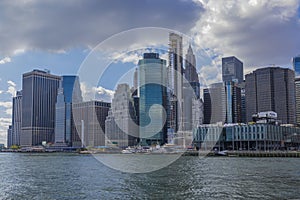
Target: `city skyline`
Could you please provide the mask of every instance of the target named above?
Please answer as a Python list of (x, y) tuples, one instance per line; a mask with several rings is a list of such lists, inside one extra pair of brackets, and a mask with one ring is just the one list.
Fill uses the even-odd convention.
[[(299, 1), (282, 1), (278, 4), (266, 1), (232, 2), (216, 2), (212, 1), (204, 2), (175, 2), (161, 5), (160, 9), (156, 11), (156, 7), (145, 2), (139, 3), (136, 7), (148, 7), (147, 12), (138, 12), (132, 17), (132, 6), (115, 7), (109, 3), (92, 5), (88, 3), (83, 6), (84, 11), (90, 11), (94, 7), (102, 7), (102, 9), (114, 7), (117, 14), (119, 10), (127, 11), (122, 13), (125, 21), (130, 21), (131, 25), (125, 24), (121, 26), (122, 22), (111, 18), (114, 23), (108, 25), (100, 19), (104, 16), (96, 13), (97, 24), (87, 25), (88, 15), (83, 14), (82, 18), (74, 17), (84, 28), (81, 30), (86, 30), (92, 34), (87, 36), (78, 29), (67, 29), (61, 27), (72, 23), (61, 10), (56, 13), (62, 20), (53, 27), (37, 26), (41, 24), (53, 24), (50, 19), (56, 18), (53, 14), (43, 15), (43, 11), (48, 7), (44, 3), (39, 4), (35, 1), (25, 2), (16, 5), (15, 3), (1, 2), (1, 8), (6, 8), (6, 12), (1, 12), (5, 18), (1, 32), (4, 37), (1, 40), (2, 44), (0, 48), (0, 101), (0, 116), (1, 120), (0, 129), (0, 143), (5, 143), (8, 124), (11, 124), (12, 96), (21, 89), (21, 80), (20, 75), (36, 68), (42, 69), (47, 68), (54, 74), (76, 74), (81, 63), (95, 45), (112, 35), (133, 28), (148, 26), (158, 26), (177, 30), (192, 36), (193, 42), (207, 49), (216, 65), (197, 65), (198, 73), (205, 77), (213, 83), (221, 80), (221, 76), (218, 72), (221, 68), (221, 57), (230, 56), (236, 56), (243, 61), (246, 74), (259, 67), (274, 64), (284, 67), (292, 68), (292, 58), (299, 54), (299, 43), (297, 35), (299, 31)], [(78, 12), (84, 13), (66, 2), (60, 6), (70, 8), (68, 13), (73, 14)], [(111, 92), (114, 88), (105, 87), (99, 89), (100, 93), (112, 97)], [(120, 63), (128, 67), (136, 65), (136, 63), (127, 61), (124, 57), (120, 57)], [(16, 19), (13, 10), (15, 9), (24, 17)], [(231, 17), (222, 17), (233, 10), (237, 11)], [(159, 20), (150, 18), (156, 13), (160, 13)], [(142, 20), (138, 20), (132, 24), (132, 20), (126, 20), (133, 17)], [(25, 12), (26, 8), (38, 11), (30, 13)], [(265, 36), (270, 30), (274, 31), (271, 37)], [(53, 30), (63, 30), (55, 36)], [(198, 51), (194, 48), (194, 53), (198, 61)], [(180, 11), (185, 9), (191, 11), (184, 14)], [(232, 30), (232, 34), (225, 34), (228, 29)], [(99, 24), (107, 28), (99, 30)], [(20, 29), (23, 25), (28, 24), (26, 29)], [(162, 12), (163, 7), (169, 8)], [(170, 18), (170, 14), (177, 17)], [(243, 23), (246, 18), (248, 23)], [(10, 24), (15, 24), (11, 29)], [(37, 31), (35, 27), (40, 27)], [(244, 32), (245, 28), (249, 31)], [(136, 58), (135, 54), (131, 56)]]

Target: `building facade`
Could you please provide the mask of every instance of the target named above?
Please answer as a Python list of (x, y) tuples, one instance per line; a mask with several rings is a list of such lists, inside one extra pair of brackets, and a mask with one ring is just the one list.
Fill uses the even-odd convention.
[(296, 108), (296, 124), (299, 125), (300, 125), (300, 78), (295, 78), (295, 94), (296, 106), (295, 104)]
[(10, 124), (9, 127), (7, 130), (7, 147), (10, 148), (13, 144), (14, 146), (13, 138), (13, 134), (12, 127)]
[(105, 121), (112, 103), (105, 102), (93, 100), (92, 101), (77, 103), (73, 103), (73, 116), (75, 125), (75, 129), (72, 133), (72, 147), (79, 147), (83, 146), (87, 147), (104, 146), (105, 144)]
[(204, 124), (208, 124), (220, 122), (225, 123), (226, 117), (226, 93), (224, 85), (224, 83), (214, 83), (209, 86), (209, 88), (205, 88), (203, 91), (204, 105)]
[(193, 89), (194, 90), (194, 94), (198, 100), (200, 97), (200, 85), (198, 75), (196, 68), (196, 60), (195, 56), (191, 47), (191, 45), (190, 44), (186, 55), (185, 64), (185, 68), (184, 72), (185, 78), (186, 80)]
[(245, 95), (246, 99), (246, 106), (247, 122), (252, 121), (252, 115), (259, 112), (268, 111), (275, 111), (278, 115), (278, 119), (284, 124), (295, 124), (296, 120), (295, 105), (295, 78), (294, 71), (290, 69), (286, 68), (274, 67), (267, 67), (258, 69), (251, 73), (246, 75)]
[(20, 144), (20, 139), (22, 123), (22, 91), (17, 91), (16, 95), (17, 96), (13, 97), (12, 117), (12, 144), (15, 145), (19, 146)]
[(299, 138), (300, 134), (300, 128), (296, 127), (274, 125), (272, 124), (260, 124), (253, 124), (243, 125), (233, 124), (225, 126), (219, 125), (205, 125), (201, 126), (194, 130), (193, 135), (194, 139), (194, 143), (198, 149), (205, 150), (211, 150), (215, 149), (222, 150), (255, 150), (260, 151), (275, 150), (279, 150), (284, 148), (284, 143), (287, 142), (291, 138)]
[(293, 58), (293, 67), (295, 72), (295, 76), (298, 77), (300, 76), (300, 55), (299, 55)]
[(34, 70), (31, 72), (23, 74), (22, 93), (22, 125), (20, 138), (20, 142), (21, 146), (32, 146), (41, 145), (43, 141), (50, 143), (54, 142), (55, 111), (55, 107), (57, 92), (59, 85), (60, 77), (55, 75), (51, 75), (49, 71)]
[(141, 143), (143, 145), (160, 144), (164, 144), (167, 140), (167, 124), (166, 122), (167, 116), (166, 112), (167, 108), (167, 74), (166, 61), (159, 58), (159, 54), (155, 53), (144, 53), (143, 59), (139, 60), (138, 67), (139, 65), (139, 83), (140, 89), (139, 112), (139, 124), (140, 126), (139, 131)]
[(172, 122), (169, 124), (168, 129), (173, 132), (177, 132), (180, 127), (183, 123), (182, 119), (183, 117), (183, 78), (184, 74), (183, 63), (183, 48), (182, 43), (183, 41), (181, 36), (175, 33), (171, 32), (169, 35), (169, 48), (168, 52), (169, 56), (168, 71), (167, 70), (168, 88), (168, 99), (172, 99), (168, 106), (168, 120)]
[(79, 78), (76, 76), (62, 76), (61, 79), (57, 97), (56, 105), (55, 132), (55, 145), (63, 145), (72, 146), (72, 131), (75, 129), (74, 124), (73, 115), (72, 104), (82, 102), (82, 97), (80, 87)]
[(237, 83), (242, 83), (243, 81), (243, 63), (237, 58), (233, 56), (229, 57), (222, 58), (222, 78), (223, 82), (232, 81), (239, 82)]
[(112, 100), (111, 108), (108, 113), (108, 115), (105, 121), (105, 132), (106, 136), (105, 141), (106, 145), (114, 144), (119, 147), (133, 146), (137, 144), (137, 140), (139, 136), (138, 132), (137, 113), (135, 109), (134, 102), (130, 89), (128, 84), (119, 84), (115, 92), (114, 96)]

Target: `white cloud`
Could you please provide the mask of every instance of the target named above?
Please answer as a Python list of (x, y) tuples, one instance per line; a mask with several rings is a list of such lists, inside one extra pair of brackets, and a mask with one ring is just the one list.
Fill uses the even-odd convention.
[(297, 11), (299, 4), (299, 0), (271, 0), (273, 1), (263, 0), (260, 1), (254, 0), (247, 1), (243, 0), (224, 1), (212, 0), (201, 0), (205, 11), (191, 32), (195, 38), (195, 42), (202, 47), (209, 48), (212, 54), (223, 56), (229, 56), (233, 55), (241, 59), (244, 63), (244, 68), (256, 66), (264, 66), (273, 63), (280, 65), (290, 65), (290, 58), (299, 53), (300, 39), (299, 35), (300, 31), (300, 25)]
[(8, 88), (6, 92), (12, 95), (10, 96), (13, 97), (16, 95), (16, 85), (13, 81), (9, 80), (8, 82), (7, 80)]
[(9, 57), (4, 57), (4, 58), (0, 60), (0, 64), (3, 64), (11, 62), (11, 58)]
[(6, 82), (11, 86), (15, 87), (16, 85), (17, 84), (10, 80)]
[(12, 102), (8, 101), (4, 102), (0, 102), (0, 107), (8, 108), (12, 108)]
[(95, 99), (100, 100), (106, 101), (107, 102), (111, 102), (112, 99), (114, 94), (114, 91), (101, 87), (102, 86), (96, 87), (91, 87), (86, 84), (87, 83), (82, 82), (80, 83), (82, 94), (84, 101), (95, 100)]

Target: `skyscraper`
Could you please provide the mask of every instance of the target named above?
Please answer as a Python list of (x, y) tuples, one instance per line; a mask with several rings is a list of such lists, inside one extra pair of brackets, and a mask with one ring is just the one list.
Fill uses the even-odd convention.
[(55, 129), (55, 142), (56, 144), (65, 145), (71, 146), (72, 145), (71, 140), (72, 142), (72, 131), (74, 131), (74, 124), (72, 106), (73, 103), (77, 103), (82, 102), (82, 98), (81, 93), (79, 79), (77, 76), (62, 76), (61, 79), (57, 97), (56, 106)]
[(297, 56), (293, 58), (293, 67), (295, 72), (295, 76), (298, 76), (296, 77), (300, 76), (300, 55)]
[(166, 61), (159, 58), (159, 54), (155, 53), (144, 53), (143, 59), (139, 60), (138, 67), (139, 65), (139, 71), (140, 101), (139, 103), (140, 137), (142, 145), (160, 144), (164, 144), (167, 140), (167, 127), (165, 122), (166, 120), (167, 98), (167, 93), (166, 89), (167, 83), (167, 74)]
[(138, 135), (137, 114), (134, 105), (134, 100), (131, 94), (131, 92), (128, 84), (119, 84), (115, 92), (112, 100), (111, 109), (109, 110), (108, 115), (105, 121), (106, 144), (114, 144), (120, 147), (124, 147), (136, 145)]
[(295, 91), (296, 107), (296, 122), (299, 126), (300, 124), (300, 78), (295, 78)]
[(23, 74), (22, 93), (22, 125), (20, 138), (20, 142), (22, 146), (30, 146), (41, 145), (43, 141), (50, 142), (54, 142), (55, 111), (55, 107), (57, 92), (59, 85), (60, 77), (55, 75), (50, 74), (50, 72), (38, 70), (32, 70), (34, 71)]
[(179, 126), (183, 124), (183, 86), (183, 53), (182, 40), (182, 36), (171, 32), (169, 35), (169, 49), (168, 78), (168, 98), (170, 101), (168, 107), (168, 127), (171, 132), (178, 132)]
[(272, 111), (276, 112), (279, 120), (283, 123), (293, 124), (296, 122), (295, 105), (295, 84), (294, 82), (295, 78), (294, 71), (290, 69), (277, 67), (268, 67), (266, 68), (261, 68), (256, 70), (251, 73), (246, 75), (246, 83), (245, 87), (246, 97), (246, 105), (247, 121), (252, 121), (252, 115), (259, 112), (268, 111)]
[(185, 78), (189, 83), (192, 88), (193, 88), (195, 96), (199, 99), (200, 97), (200, 85), (198, 76), (196, 68), (196, 61), (194, 53), (193, 55), (193, 51), (190, 44), (186, 55), (185, 66)]
[[(73, 113), (74, 121), (76, 128), (72, 133), (72, 146), (74, 147), (87, 146), (85, 147), (105, 146), (105, 121), (108, 114), (109, 108), (111, 107), (111, 103), (93, 100), (92, 101), (77, 103), (73, 103), (72, 108), (73, 106)], [(82, 144), (83, 141), (83, 146)]]
[(7, 130), (7, 147), (10, 148), (13, 144), (13, 138), (12, 127), (10, 124), (9, 127)]
[(214, 83), (209, 86), (209, 88), (205, 88), (203, 91), (204, 103), (204, 124), (210, 124), (220, 122), (224, 123), (226, 119), (226, 93), (224, 85), (224, 83)]
[(15, 145), (20, 145), (20, 138), (22, 122), (22, 91), (17, 91), (16, 95), (17, 96), (13, 97), (12, 117), (12, 144)]
[(240, 83), (244, 82), (243, 81), (243, 64), (240, 60), (233, 56), (229, 57), (222, 58), (222, 78), (223, 82), (232, 81)]

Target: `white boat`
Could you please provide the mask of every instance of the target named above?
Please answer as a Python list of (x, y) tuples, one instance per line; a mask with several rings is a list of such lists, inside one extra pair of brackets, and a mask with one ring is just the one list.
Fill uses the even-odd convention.
[(120, 152), (123, 154), (132, 154), (133, 152), (127, 149), (123, 150)]

